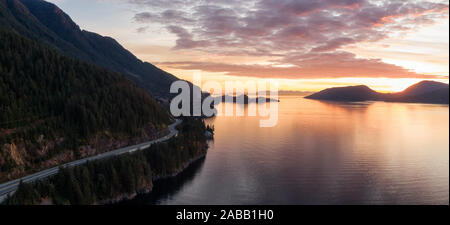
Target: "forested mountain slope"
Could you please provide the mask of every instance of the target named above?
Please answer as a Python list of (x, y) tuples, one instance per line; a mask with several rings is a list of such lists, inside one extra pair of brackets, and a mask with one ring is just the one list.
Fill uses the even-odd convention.
[(0, 29), (0, 180), (10, 179), (27, 172), (44, 168), (77, 158), (94, 154), (128, 144), (140, 138), (146, 139), (153, 138), (159, 130), (167, 126), (171, 119), (167, 111), (160, 106), (147, 92), (137, 87), (120, 74), (65, 56), (56, 50), (24, 37), (11, 30)]
[(168, 100), (170, 99), (169, 89), (172, 82), (179, 79), (149, 63), (143, 62), (123, 47), (116, 41), (110, 37), (106, 37), (80, 29), (78, 25), (73, 22), (70, 17), (55, 5), (41, 0), (0, 0), (0, 27), (5, 27), (16, 30), (19, 33), (27, 37), (35, 40), (44, 42), (56, 48), (66, 55), (72, 57), (121, 73), (131, 80), (151, 93), (155, 97)]

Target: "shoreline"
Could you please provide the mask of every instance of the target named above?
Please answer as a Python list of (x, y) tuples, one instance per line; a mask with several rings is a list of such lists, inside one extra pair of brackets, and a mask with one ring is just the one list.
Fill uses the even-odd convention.
[[(179, 137), (164, 144), (153, 145), (154, 143), (139, 146), (139, 148), (128, 148), (121, 151), (104, 160), (94, 161), (86, 165), (83, 160), (57, 171), (56, 177), (35, 182), (20, 183), (15, 194), (6, 199), (4, 204), (21, 205), (80, 205), (87, 204), (92, 205), (121, 203), (121, 201), (130, 200), (141, 194), (151, 193), (155, 182), (165, 178), (175, 177), (184, 171), (195, 162), (205, 157), (208, 151), (209, 143), (206, 133), (210, 128), (206, 127), (202, 120), (185, 118), (185, 121), (179, 120), (170, 127), (171, 134), (160, 141), (164, 142), (175, 136)], [(183, 124), (180, 129), (182, 134), (178, 136), (178, 130), (174, 127), (179, 124)], [(137, 149), (139, 153), (134, 153)], [(55, 185), (59, 188), (54, 189)], [(183, 132), (187, 132), (186, 136)]]
[(113, 198), (103, 201), (94, 203), (94, 205), (116, 204), (126, 201), (132, 200), (138, 196), (138, 195), (145, 194), (150, 194), (153, 190), (155, 180), (156, 181), (169, 178), (174, 178), (187, 169), (195, 162), (201, 159), (206, 157), (207, 153), (205, 153), (191, 159), (187, 162), (182, 165), (181, 168), (178, 169), (173, 173), (169, 175), (160, 176), (156, 176), (156, 177), (152, 179), (152, 183), (147, 187), (137, 192), (133, 193), (129, 193), (123, 194), (115, 198)]

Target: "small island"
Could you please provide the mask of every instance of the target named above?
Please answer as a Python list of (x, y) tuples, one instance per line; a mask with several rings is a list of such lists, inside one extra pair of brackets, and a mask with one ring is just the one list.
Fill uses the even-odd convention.
[(240, 104), (244, 103), (243, 104), (257, 103), (257, 104), (261, 103), (276, 102), (280, 102), (279, 99), (274, 99), (265, 97), (261, 97), (251, 98), (247, 95), (243, 94), (243, 95), (236, 96), (222, 95), (224, 96), (214, 97), (217, 99), (223, 102), (236, 103)]

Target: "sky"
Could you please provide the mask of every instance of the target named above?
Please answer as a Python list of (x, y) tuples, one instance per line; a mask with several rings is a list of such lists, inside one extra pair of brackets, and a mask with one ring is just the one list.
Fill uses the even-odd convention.
[(278, 81), (280, 89), (288, 90), (317, 91), (328, 87), (364, 84), (378, 91), (387, 92), (400, 91), (413, 84), (422, 80), (434, 80), (448, 83), (449, 69), (449, 1), (401, 0), (308, 0), (170, 0), (51, 0), (68, 14), (81, 28), (114, 38), (139, 58), (149, 62), (183, 79), (192, 80), (194, 73), (201, 72), (204, 81), (215, 80), (220, 82), (274, 79)]

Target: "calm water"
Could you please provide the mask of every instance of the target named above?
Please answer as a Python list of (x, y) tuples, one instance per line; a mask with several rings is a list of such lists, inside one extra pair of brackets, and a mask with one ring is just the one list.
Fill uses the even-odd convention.
[[(279, 106), (279, 121), (277, 126), (272, 128), (259, 128), (259, 117), (218, 117), (206, 121), (216, 127), (215, 141), (210, 143), (210, 148), (206, 159), (199, 161), (178, 177), (158, 182), (152, 195), (139, 196), (134, 202), (149, 204), (449, 204), (449, 107), (441, 105), (390, 103), (379, 102), (351, 104), (324, 102), (304, 99), (300, 97), (282, 97)], [(245, 106), (236, 106), (241, 110)]]

